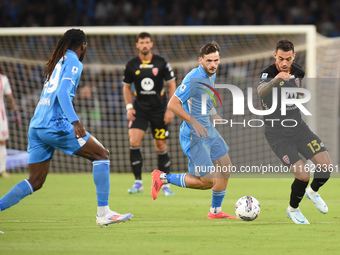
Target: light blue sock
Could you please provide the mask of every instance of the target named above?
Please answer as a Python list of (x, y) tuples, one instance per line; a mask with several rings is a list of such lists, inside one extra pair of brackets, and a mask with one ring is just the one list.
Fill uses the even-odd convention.
[(0, 199), (0, 211), (2, 211), (18, 203), (20, 200), (33, 193), (34, 191), (32, 186), (27, 179), (26, 179), (12, 187), (12, 189)]
[(109, 166), (110, 164), (110, 160), (94, 160), (93, 163), (93, 179), (96, 186), (97, 200), (98, 206), (107, 206), (108, 204), (110, 189), (110, 170)]
[(186, 178), (187, 173), (183, 174), (167, 174), (166, 177), (169, 183), (170, 183), (177, 186), (187, 188), (185, 181), (185, 176)]
[(212, 203), (211, 207), (221, 207), (222, 202), (226, 193), (226, 190), (222, 191), (216, 191), (212, 190)]

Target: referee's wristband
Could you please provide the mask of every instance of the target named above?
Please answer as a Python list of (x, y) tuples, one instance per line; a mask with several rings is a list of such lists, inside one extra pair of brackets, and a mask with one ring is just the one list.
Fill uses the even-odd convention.
[(126, 105), (126, 110), (132, 109), (133, 108), (133, 104), (131, 103), (130, 103)]

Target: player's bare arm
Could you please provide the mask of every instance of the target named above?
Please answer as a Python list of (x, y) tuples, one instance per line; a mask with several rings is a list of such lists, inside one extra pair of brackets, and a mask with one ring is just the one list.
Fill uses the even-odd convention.
[(289, 80), (291, 76), (289, 73), (283, 72), (281, 72), (275, 76), (271, 81), (262, 83), (257, 87), (258, 95), (263, 98), (264, 97), (271, 92), (272, 88), (278, 83), (282, 81), (289, 81)]
[(182, 104), (178, 97), (174, 96), (170, 99), (170, 100), (168, 104), (168, 109), (169, 109), (180, 118), (184, 121), (191, 125), (194, 129), (195, 130), (198, 137), (204, 137), (204, 140), (207, 136), (207, 130), (203, 125), (199, 123), (196, 119), (186, 112), (182, 106)]
[(212, 104), (212, 107), (210, 113), (210, 117), (212, 122), (215, 120), (219, 119), (223, 119), (217, 114), (217, 112), (214, 106)]
[(129, 121), (133, 121), (135, 120), (135, 116), (134, 116), (136, 112), (135, 111), (132, 104), (133, 97), (133, 93), (131, 88), (131, 84), (124, 84), (123, 89), (123, 94), (125, 102), (127, 109), (127, 118)]
[[(173, 98), (172, 97), (176, 89), (176, 83), (174, 78), (173, 80), (171, 80), (166, 83), (168, 90), (168, 94), (169, 98)], [(167, 124), (171, 123), (172, 122), (174, 118), (174, 114), (171, 110), (167, 109), (164, 115), (164, 123)]]

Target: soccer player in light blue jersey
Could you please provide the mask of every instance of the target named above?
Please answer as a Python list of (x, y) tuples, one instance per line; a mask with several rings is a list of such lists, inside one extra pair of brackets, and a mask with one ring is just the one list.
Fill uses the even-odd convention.
[(6, 194), (0, 200), (0, 212), (18, 203), (20, 200), (38, 190), (43, 186), (48, 173), (50, 163), (56, 148), (70, 155), (74, 154), (82, 157), (91, 160), (93, 164), (93, 178), (96, 186), (97, 198), (97, 210), (96, 223), (100, 226), (116, 223), (123, 222), (132, 217), (131, 213), (121, 214), (110, 210), (108, 203), (110, 187), (109, 151), (93, 136), (85, 130), (84, 126), (80, 122), (74, 109), (72, 102), (76, 92), (83, 68), (82, 60), (83, 60), (87, 47), (86, 35), (81, 29), (69, 29), (59, 40), (51, 58), (48, 62), (44, 74), (46, 78), (42, 93), (29, 127), (28, 136), (28, 164), (29, 178), (17, 184)]
[(212, 104), (213, 100), (209, 94), (213, 95), (216, 72), (220, 62), (220, 46), (215, 42), (205, 44), (200, 50), (199, 66), (186, 75), (182, 83), (177, 89), (174, 95), (170, 100), (167, 107), (174, 112), (177, 116), (183, 120), (180, 130), (180, 142), (184, 153), (189, 159), (189, 174), (167, 174), (159, 170), (153, 170), (153, 174), (151, 191), (153, 199), (156, 199), (161, 186), (167, 183), (171, 183), (180, 187), (196, 189), (212, 189), (212, 204), (207, 219), (233, 219), (238, 217), (222, 212), (221, 205), (224, 198), (232, 164), (228, 154), (229, 148), (222, 137), (212, 124), (211, 119), (221, 119)]

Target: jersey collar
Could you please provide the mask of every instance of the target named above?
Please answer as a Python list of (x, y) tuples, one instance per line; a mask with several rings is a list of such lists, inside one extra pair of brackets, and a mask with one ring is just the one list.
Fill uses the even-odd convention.
[(139, 54), (138, 56), (139, 58), (142, 63), (143, 64), (147, 64), (151, 62), (153, 58), (153, 54), (151, 51), (151, 57), (149, 61), (142, 60)]
[(73, 51), (69, 49), (67, 49), (66, 54), (68, 53), (73, 55), (77, 57), (78, 58), (77, 54)]
[(206, 78), (210, 78), (206, 73), (201, 65), (199, 65), (198, 69), (200, 73), (202, 76), (202, 77)]

